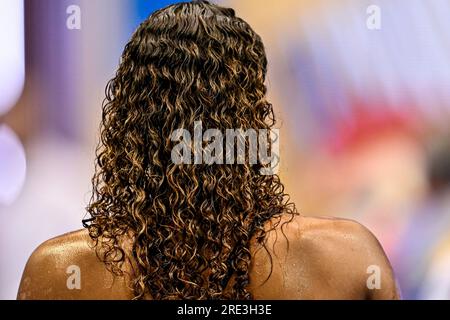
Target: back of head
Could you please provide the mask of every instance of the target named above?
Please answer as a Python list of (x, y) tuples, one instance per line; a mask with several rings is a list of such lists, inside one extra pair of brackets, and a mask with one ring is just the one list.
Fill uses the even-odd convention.
[[(87, 209), (92, 218), (84, 220), (91, 236), (98, 241), (97, 249), (106, 264), (113, 272), (120, 273), (120, 265), (125, 256), (119, 238), (130, 232), (134, 235), (131, 253), (138, 269), (132, 286), (138, 299), (150, 294), (155, 299), (220, 299), (224, 298), (247, 299), (252, 297), (247, 290), (251, 257), (248, 244), (254, 236), (261, 244), (265, 240), (264, 222), (285, 213), (292, 213), (296, 210), (289, 202), (277, 175), (262, 175), (259, 170), (266, 165), (259, 162), (231, 163), (202, 163), (196, 160), (177, 163), (173, 161), (174, 140), (173, 133), (180, 129), (192, 130), (199, 122), (204, 130), (213, 128), (223, 132), (229, 129), (271, 129), (274, 125), (273, 107), (266, 99), (265, 79), (267, 63), (262, 41), (246, 22), (236, 16), (233, 10), (202, 1), (175, 4), (155, 12), (140, 25), (125, 48), (118, 71), (107, 87), (101, 127), (101, 137), (97, 153), (96, 173), (93, 179), (93, 197)], [(225, 287), (232, 274), (236, 278), (231, 290), (225, 294)]]

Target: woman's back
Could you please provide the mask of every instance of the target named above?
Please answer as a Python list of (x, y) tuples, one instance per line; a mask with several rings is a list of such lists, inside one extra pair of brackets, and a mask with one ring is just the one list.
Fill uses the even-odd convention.
[[(89, 217), (83, 221), (86, 231), (75, 232), (46, 242), (32, 255), (24, 274), (18, 298), (250, 299), (255, 298), (276, 299), (395, 297), (391, 268), (378, 244), (365, 229), (349, 221), (300, 217), (276, 171), (279, 137), (277, 133), (273, 108), (266, 98), (267, 58), (262, 40), (245, 21), (235, 15), (234, 10), (201, 1), (174, 4), (155, 12), (139, 26), (125, 47), (116, 75), (108, 84), (102, 112), (100, 138), (97, 154), (92, 197), (87, 209)], [(368, 272), (374, 272), (375, 283), (367, 286)]]
[[(284, 226), (284, 237), (280, 226), (268, 236), (267, 248), (271, 251), (273, 269), (270, 277), (266, 280), (270, 273), (271, 265), (267, 253), (254, 243), (251, 248), (253, 254), (250, 272), (249, 290), (255, 299), (394, 299), (399, 297), (391, 268), (383, 251), (374, 236), (362, 226), (350, 220), (304, 217), (299, 216)], [(122, 276), (114, 276), (98, 258), (92, 247), (92, 241), (85, 229), (55, 238), (44, 243), (33, 253), (25, 269), (17, 299), (130, 299), (134, 297), (130, 282), (134, 261), (124, 268), (130, 273)], [(370, 280), (379, 275), (379, 287)], [(78, 280), (81, 287), (76, 288)]]

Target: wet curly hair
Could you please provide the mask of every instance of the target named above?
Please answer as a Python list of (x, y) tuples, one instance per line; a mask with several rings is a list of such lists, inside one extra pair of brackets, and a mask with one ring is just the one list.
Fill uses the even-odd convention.
[[(265, 81), (267, 61), (262, 40), (244, 20), (236, 16), (234, 10), (202, 1), (176, 3), (153, 13), (137, 28), (124, 50), (116, 75), (107, 85), (100, 130), (100, 140), (96, 154), (96, 171), (92, 180), (93, 194), (87, 209), (89, 216), (83, 222), (95, 244), (99, 256), (113, 274), (122, 274), (121, 266), (128, 255), (120, 239), (131, 232), (133, 236), (129, 253), (137, 269), (130, 284), (136, 300), (149, 296), (153, 299), (252, 299), (252, 294), (247, 290), (251, 260), (250, 241), (256, 238), (256, 243), (265, 249), (267, 234), (280, 223), (282, 214), (297, 214), (277, 175), (260, 175), (261, 164), (176, 164), (171, 161), (171, 152), (174, 143), (170, 138), (173, 131), (180, 128), (191, 129), (195, 121), (202, 121), (203, 126), (223, 130), (230, 128), (242, 128), (272, 129), (276, 123), (272, 106), (266, 99)], [(274, 219), (271, 230), (263, 229), (266, 221)]]

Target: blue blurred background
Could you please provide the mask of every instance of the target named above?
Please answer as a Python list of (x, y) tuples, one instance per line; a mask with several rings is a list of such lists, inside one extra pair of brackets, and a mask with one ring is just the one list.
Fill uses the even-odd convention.
[[(288, 191), (302, 213), (309, 215), (330, 215), (359, 220), (376, 234), (392, 262), (404, 297), (410, 299), (450, 299), (450, 129), (450, 2), (446, 0), (266, 0), (215, 1), (234, 8), (264, 39), (269, 59), (268, 94), (275, 107), (281, 129), (281, 173)], [(0, 8), (0, 299), (14, 299), (22, 271), (28, 257), (36, 246), (48, 238), (79, 228), (90, 196), (90, 179), (93, 173), (94, 154), (106, 82), (113, 76), (124, 46), (138, 24), (152, 12), (175, 1), (125, 0), (1, 0)], [(66, 22), (73, 12), (67, 9), (74, 5), (80, 9), (81, 29), (69, 29)]]

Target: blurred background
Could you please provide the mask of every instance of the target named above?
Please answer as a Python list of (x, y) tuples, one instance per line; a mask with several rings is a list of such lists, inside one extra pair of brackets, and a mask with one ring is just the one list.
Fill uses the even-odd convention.
[[(217, 2), (232, 7), (263, 37), (269, 59), (268, 94), (277, 112), (281, 131), (281, 175), (301, 214), (321, 216), (328, 215), (354, 219), (366, 225), (377, 236), (393, 264), (404, 299), (450, 299), (450, 287), (450, 60), (450, 2), (446, 0), (222, 0)], [(0, 5), (0, 299), (14, 299), (25, 263), (34, 248), (47, 239), (80, 228), (90, 196), (90, 179), (93, 173), (94, 154), (106, 82), (113, 76), (124, 46), (138, 24), (152, 12), (176, 1), (138, 0), (1, 0)]]

